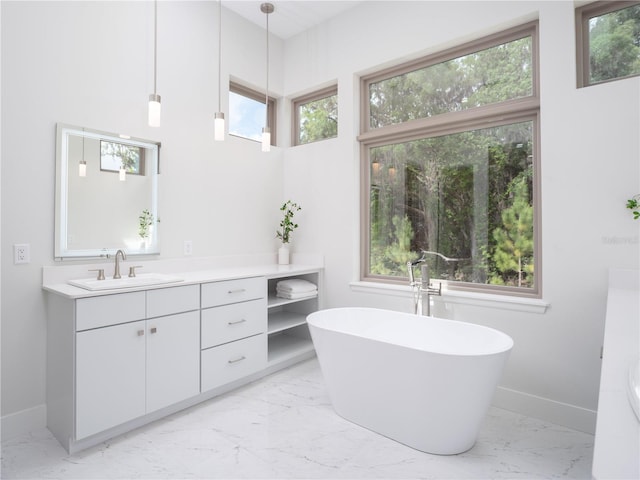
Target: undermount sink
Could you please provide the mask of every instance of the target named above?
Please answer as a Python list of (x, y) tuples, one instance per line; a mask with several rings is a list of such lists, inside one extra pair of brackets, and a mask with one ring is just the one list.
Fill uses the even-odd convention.
[(168, 275), (151, 273), (142, 273), (132, 277), (124, 276), (119, 279), (107, 278), (103, 280), (99, 280), (95, 278), (71, 280), (68, 281), (69, 284), (88, 290), (96, 291), (97, 290), (103, 290), (129, 288), (179, 282), (184, 280), (178, 277)]

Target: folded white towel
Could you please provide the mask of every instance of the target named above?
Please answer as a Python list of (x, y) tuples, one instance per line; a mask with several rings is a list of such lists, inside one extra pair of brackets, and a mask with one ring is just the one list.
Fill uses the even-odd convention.
[(308, 292), (312, 292), (317, 290), (317, 286), (313, 283), (309, 281), (302, 279), (288, 279), (277, 282), (276, 286), (277, 290), (284, 292), (299, 293)]
[(317, 290), (311, 292), (295, 293), (286, 292), (278, 291), (276, 292), (276, 296), (280, 298), (289, 299), (295, 299), (312, 298), (317, 296)]

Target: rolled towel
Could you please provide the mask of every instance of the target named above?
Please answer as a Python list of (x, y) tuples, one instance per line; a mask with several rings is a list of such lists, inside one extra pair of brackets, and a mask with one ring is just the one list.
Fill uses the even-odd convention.
[(276, 289), (282, 292), (301, 293), (309, 292), (313, 292), (317, 290), (317, 286), (313, 283), (307, 280), (294, 278), (280, 281), (276, 285)]

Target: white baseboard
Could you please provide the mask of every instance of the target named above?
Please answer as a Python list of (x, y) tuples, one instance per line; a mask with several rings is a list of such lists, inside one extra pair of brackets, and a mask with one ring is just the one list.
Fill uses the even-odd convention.
[(591, 434), (595, 434), (596, 419), (596, 411), (521, 392), (502, 387), (498, 387), (495, 395), (493, 401), (494, 406), (570, 428), (579, 431)]
[[(596, 411), (587, 409), (498, 386), (493, 401), (494, 406), (553, 423), (591, 434), (595, 434), (596, 418)], [(41, 405), (1, 417), (1, 425), (0, 429), (2, 441), (4, 440), (31, 432), (46, 427), (46, 405)]]
[(0, 426), (1, 437), (3, 441), (11, 438), (25, 434), (39, 429), (46, 428), (47, 418), (46, 419), (47, 411), (45, 404), (27, 409), (1, 417), (1, 428)]

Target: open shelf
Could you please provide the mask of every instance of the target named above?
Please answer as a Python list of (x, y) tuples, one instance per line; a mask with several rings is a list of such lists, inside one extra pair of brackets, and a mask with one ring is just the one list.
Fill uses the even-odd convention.
[(297, 278), (309, 281), (319, 286), (321, 280), (319, 271), (307, 273), (268, 279), (268, 298), (267, 302), (268, 308), (268, 365), (275, 368), (279, 365), (283, 366), (300, 360), (307, 356), (313, 355), (314, 349), (306, 321), (306, 316), (319, 309), (320, 297), (318, 292), (308, 297), (293, 299), (276, 297), (278, 281), (284, 278)]
[(302, 314), (288, 311), (279, 311), (279, 312), (270, 314), (268, 318), (268, 334), (274, 334), (297, 326), (306, 324), (306, 314)]
[(314, 351), (314, 348), (311, 340), (283, 333), (280, 334), (269, 336), (268, 343), (268, 363), (271, 364), (283, 362), (300, 355)]
[(315, 299), (319, 296), (316, 294), (309, 297), (297, 299), (291, 299), (281, 298), (274, 295), (269, 295), (268, 300), (268, 308), (274, 308), (280, 306), (297, 303)]

